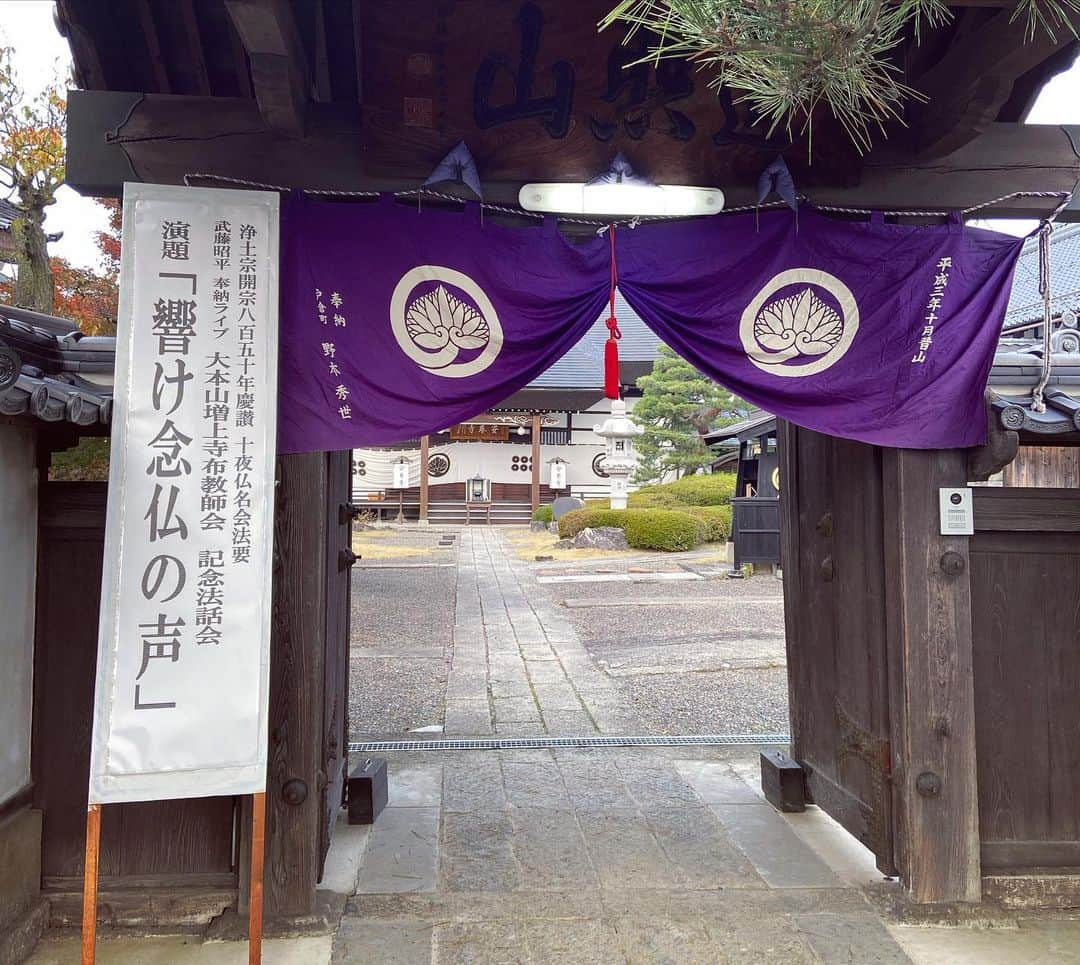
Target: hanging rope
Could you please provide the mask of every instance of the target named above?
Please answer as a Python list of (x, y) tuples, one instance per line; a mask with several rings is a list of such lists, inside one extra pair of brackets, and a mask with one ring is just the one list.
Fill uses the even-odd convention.
[(1040, 413), (1045, 411), (1044, 391), (1050, 379), (1052, 363), (1051, 329), (1052, 321), (1051, 269), (1050, 246), (1052, 227), (1048, 220), (1039, 227), (1039, 291), (1043, 301), (1043, 355), (1041, 376), (1032, 393), (1032, 409)]
[(608, 230), (610, 246), (610, 267), (609, 316), (606, 323), (609, 333), (605, 346), (604, 361), (604, 373), (605, 395), (608, 399), (616, 400), (620, 398), (620, 372), (618, 348), (618, 341), (622, 336), (618, 323), (615, 307), (618, 278), (616, 255), (616, 227), (612, 223)]
[[(1068, 204), (1072, 196), (1072, 192), (1016, 191), (962, 209), (961, 213), (967, 217), (1005, 202), (1025, 198), (1052, 200), (1057, 202), (1047, 219), (1053, 221)], [(184, 186), (190, 186), (193, 180), (212, 181), (284, 193), (292, 192), (292, 187), (208, 173), (194, 172), (183, 175)], [(305, 189), (303, 193), (316, 197), (364, 198), (377, 199), (381, 192), (368, 190)], [(542, 221), (545, 215), (516, 206), (482, 202), (481, 210)], [(422, 195), (433, 200), (461, 204), (465, 200), (460, 197), (420, 187), (394, 192), (394, 197), (401, 198)], [(797, 198), (819, 211), (843, 214), (871, 215), (874, 209), (814, 203), (808, 196), (801, 195)], [(896, 209), (880, 211), (885, 216), (937, 217), (945, 218), (955, 213), (948, 210), (908, 210)], [(749, 204), (724, 208), (718, 216), (788, 207), (783, 200), (758, 205)], [(604, 228), (612, 222), (566, 215), (557, 215), (559, 222)], [(635, 221), (640, 223), (679, 220), (685, 216), (637, 216), (617, 223), (627, 225)]]

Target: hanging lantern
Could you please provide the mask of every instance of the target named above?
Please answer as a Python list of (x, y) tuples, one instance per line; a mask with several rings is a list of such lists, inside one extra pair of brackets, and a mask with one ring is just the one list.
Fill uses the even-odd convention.
[(397, 489), (409, 489), (410, 461), (407, 457), (403, 455), (393, 462), (393, 479), (392, 488)]
[(633, 422), (626, 414), (626, 402), (616, 398), (612, 403), (611, 416), (600, 425), (593, 428), (594, 433), (605, 440), (606, 452), (600, 467), (608, 474), (610, 486), (610, 504), (612, 509), (626, 509), (629, 477), (636, 465), (634, 439), (643, 433), (644, 429)]
[(549, 488), (553, 490), (561, 490), (567, 488), (567, 470), (568, 462), (560, 457), (556, 457), (548, 461), (549, 468)]

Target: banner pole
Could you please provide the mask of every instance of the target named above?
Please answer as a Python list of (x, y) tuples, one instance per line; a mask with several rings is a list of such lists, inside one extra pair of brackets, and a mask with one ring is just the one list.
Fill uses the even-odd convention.
[(252, 794), (251, 875), (249, 905), (249, 965), (261, 965), (262, 959), (263, 907), (263, 880), (265, 841), (265, 791)]
[(96, 954), (96, 942), (99, 854), (101, 818), (101, 804), (89, 804), (87, 814), (84, 865), (84, 890), (83, 901), (81, 965), (94, 965)]

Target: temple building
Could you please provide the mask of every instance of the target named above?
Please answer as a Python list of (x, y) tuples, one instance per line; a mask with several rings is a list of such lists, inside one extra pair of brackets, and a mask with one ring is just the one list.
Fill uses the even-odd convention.
[[(605, 446), (592, 430), (611, 415), (610, 401), (604, 397), (604, 344), (608, 332), (601, 318), (571, 350), (527, 387), (488, 412), (422, 440), (413, 440), (398, 447), (353, 450), (353, 498), (357, 505), (380, 518), (394, 519), (400, 511), (406, 520), (426, 519), (433, 523), (462, 523), (466, 520), (509, 524), (527, 522), (534, 507), (562, 495), (598, 499), (608, 495), (608, 480), (600, 465)], [(622, 334), (619, 344), (621, 386), (629, 414), (640, 396), (635, 380), (651, 371), (660, 341), (619, 296), (616, 300), (616, 314)], [(394, 469), (406, 460), (409, 487), (394, 488)], [(553, 479), (552, 464), (559, 459), (566, 469)], [(565, 488), (555, 489), (550, 483), (564, 480)]]

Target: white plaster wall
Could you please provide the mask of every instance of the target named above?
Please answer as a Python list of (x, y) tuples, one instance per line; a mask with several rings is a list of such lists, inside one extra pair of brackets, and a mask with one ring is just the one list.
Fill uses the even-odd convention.
[(37, 475), (33, 434), (31, 430), (0, 425), (0, 546), (4, 547), (0, 559), (0, 803), (11, 797), (29, 782), (37, 521)]
[[(484, 442), (456, 442), (430, 448), (431, 454), (442, 453), (450, 457), (450, 471), (444, 476), (430, 478), (431, 485), (460, 482), (477, 475), (502, 483), (530, 483), (531, 471), (513, 470), (513, 457), (531, 457), (531, 446), (527, 444)], [(418, 486), (420, 473), (419, 450), (392, 450), (358, 449), (353, 451), (354, 467), (354, 486), (356, 491), (379, 490), (393, 486), (393, 462), (403, 454), (410, 461), (410, 485)], [(593, 458), (604, 451), (603, 446), (593, 444), (566, 446), (541, 445), (541, 480), (546, 485), (549, 478), (548, 460), (558, 456), (569, 462), (567, 479), (570, 485), (606, 484), (606, 480), (592, 473)], [(359, 462), (363, 462), (363, 475), (359, 473)]]
[[(572, 445), (541, 445), (541, 483), (547, 485), (550, 479), (549, 460), (558, 456), (568, 462), (567, 479), (569, 488), (589, 496), (603, 496), (608, 492), (609, 481), (593, 472), (593, 459), (604, 452), (603, 442), (593, 435), (593, 427), (601, 424), (611, 415), (611, 402), (604, 397), (587, 410), (571, 413)], [(431, 446), (430, 454), (443, 453), (450, 457), (451, 467), (446, 476), (430, 478), (431, 485), (462, 482), (476, 475), (501, 483), (530, 483), (530, 471), (513, 470), (513, 457), (531, 456), (531, 444), (523, 442), (457, 442)], [(420, 478), (419, 448), (410, 450), (392, 449), (353, 449), (353, 488), (356, 495), (363, 498), (364, 493), (392, 488), (394, 463), (401, 456), (408, 458), (410, 486), (419, 486)], [(553, 412), (545, 416), (544, 428), (563, 429), (567, 427), (566, 413)], [(636, 398), (626, 399), (628, 412), (632, 413)], [(515, 429), (510, 426), (511, 440)]]

